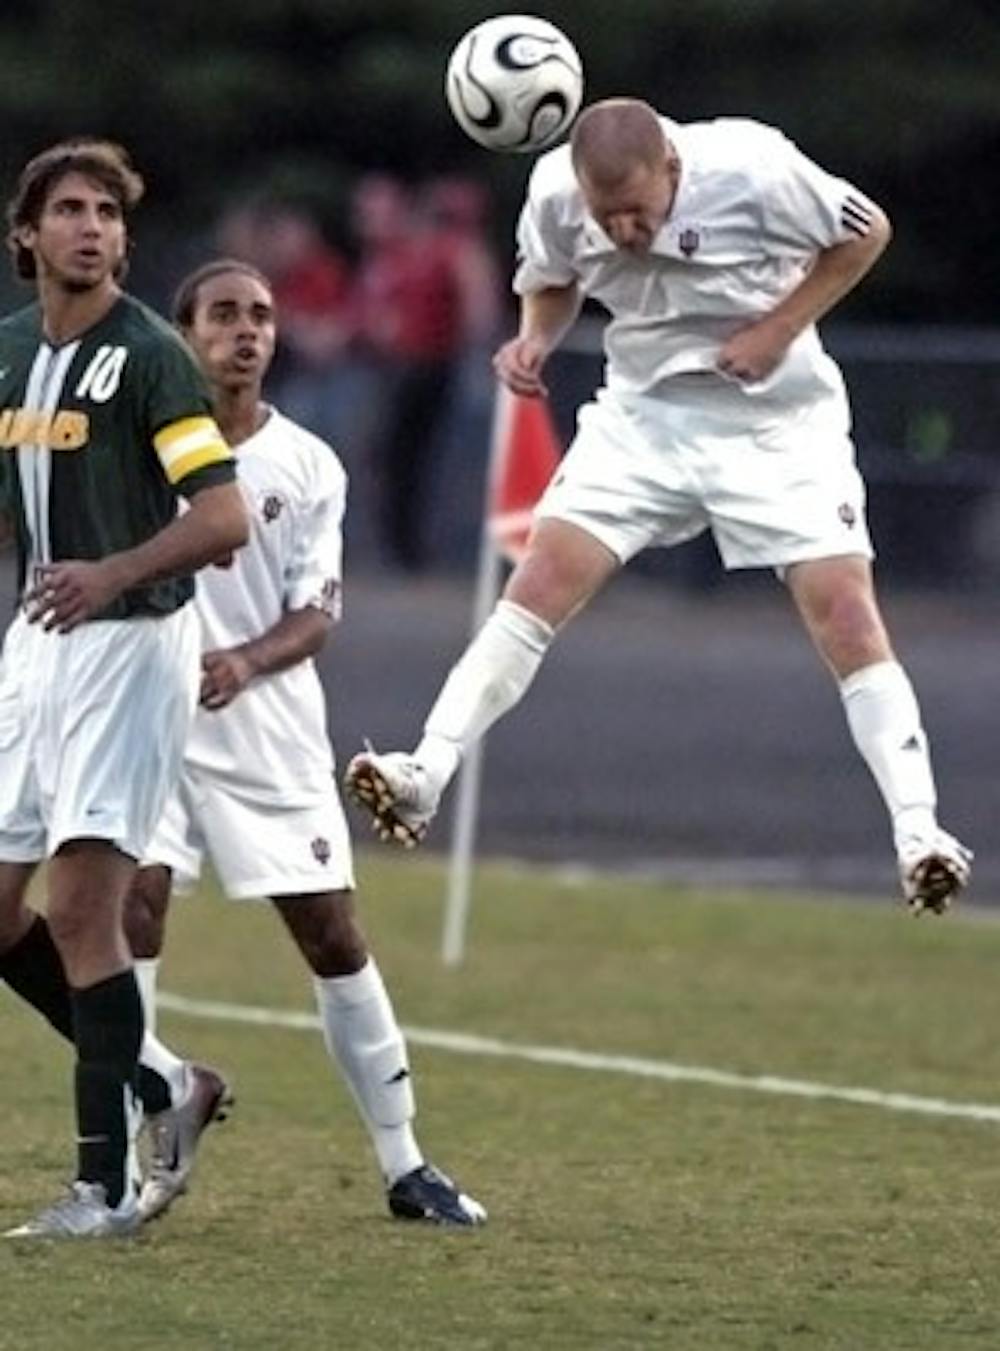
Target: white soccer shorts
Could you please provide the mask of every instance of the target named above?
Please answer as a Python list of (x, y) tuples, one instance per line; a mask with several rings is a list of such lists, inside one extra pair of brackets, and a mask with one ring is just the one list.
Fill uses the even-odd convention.
[(0, 669), (0, 860), (31, 863), (54, 854), (64, 842), (81, 838), (107, 840), (135, 859), (141, 857), (180, 770), (188, 730), (197, 700), (199, 672), (199, 628), (192, 606), (186, 605), (168, 617), (86, 622), (64, 636), (28, 623), (21, 611), (6, 632)]
[(693, 377), (665, 384), (663, 396), (618, 394), (604, 389), (580, 410), (577, 435), (539, 504), (535, 515), (571, 521), (597, 538), (624, 563), (645, 547), (669, 547), (711, 529), (726, 569), (772, 567), (780, 570), (796, 562), (847, 555), (873, 556), (865, 515), (865, 487), (855, 464), (846, 400), (836, 392), (793, 411), (752, 397), (720, 377)]
[(328, 788), (315, 792), (312, 803), (283, 807), (241, 791), (237, 782), (187, 766), (177, 790), (170, 797), (142, 862), (171, 867), (177, 891), (191, 890), (199, 879), (204, 859), (209, 858), (225, 895), (231, 899), (257, 899), (355, 889), (352, 852), (347, 823), (333, 777)]

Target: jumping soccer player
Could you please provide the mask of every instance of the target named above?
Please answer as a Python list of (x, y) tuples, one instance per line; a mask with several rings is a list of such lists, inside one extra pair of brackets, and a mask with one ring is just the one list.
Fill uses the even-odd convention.
[(884, 213), (856, 187), (816, 166), (778, 131), (743, 119), (679, 126), (636, 99), (618, 98), (595, 104), (578, 118), (570, 143), (541, 157), (533, 171), (517, 234), (520, 259), (513, 285), (521, 298), (521, 331), (495, 354), (496, 375), (518, 396), (544, 396), (544, 363), (569, 329), (585, 296), (608, 309), (606, 385), (580, 410), (578, 434), (540, 503), (531, 540), (491, 617), (452, 670), (425, 724), (423, 738), (412, 755), (362, 753), (347, 768), (347, 790), (372, 813), (379, 834), (412, 846), (421, 839), (465, 750), (524, 695), (554, 635), (628, 560), (645, 547), (673, 545), (711, 528), (727, 568), (770, 567), (782, 577), (816, 646), (839, 684), (849, 727), (888, 807), (904, 896), (913, 911), (942, 912), (969, 878), (971, 852), (938, 827), (929, 751), (914, 691), (890, 644), (874, 592), (862, 481), (855, 465), (848, 403), (840, 371), (822, 347), (814, 324), (857, 284), (885, 248), (891, 231)]

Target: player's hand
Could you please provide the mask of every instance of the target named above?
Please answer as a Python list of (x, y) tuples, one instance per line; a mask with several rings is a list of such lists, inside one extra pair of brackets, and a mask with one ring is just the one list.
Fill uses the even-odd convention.
[(238, 649), (208, 650), (202, 654), (202, 673), (199, 703), (208, 710), (218, 710), (226, 707), (237, 697), (252, 679), (254, 672), (249, 659)]
[(44, 629), (67, 633), (106, 608), (123, 591), (123, 577), (113, 557), (95, 561), (73, 560), (41, 565), (35, 568), (32, 586), (25, 594), (26, 613), (29, 623), (41, 622)]
[(493, 368), (498, 379), (515, 394), (525, 397), (545, 397), (549, 393), (541, 377), (541, 371), (548, 352), (541, 343), (535, 339), (524, 337), (516, 337), (503, 344), (493, 356)]
[(720, 350), (716, 364), (720, 372), (732, 379), (748, 383), (765, 379), (772, 373), (784, 358), (791, 340), (791, 335), (782, 327), (766, 318), (754, 323), (732, 335)]

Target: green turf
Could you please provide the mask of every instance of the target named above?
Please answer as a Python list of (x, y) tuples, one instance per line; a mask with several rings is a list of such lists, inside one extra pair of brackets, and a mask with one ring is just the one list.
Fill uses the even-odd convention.
[[(161, 1029), (179, 1048), (231, 1071), (240, 1097), (235, 1119), (209, 1134), (192, 1194), (133, 1242), (0, 1247), (0, 1347), (29, 1351), (396, 1348), (736, 1351), (846, 1349), (956, 1351), (1000, 1346), (997, 1250), (1000, 1126), (416, 1048), (412, 1049), (425, 1150), (491, 1208), (491, 1224), (480, 1234), (442, 1233), (388, 1221), (367, 1141), (314, 1033), (238, 1026), (164, 1013)], [(510, 1040), (965, 1101), (1000, 1103), (1000, 927), (968, 916), (913, 922), (893, 906), (688, 890), (620, 881), (568, 887), (551, 874), (492, 867), (479, 875), (467, 964), (453, 972), (438, 964), (442, 876), (434, 861), (381, 855), (362, 859), (363, 915), (403, 1023)], [(68, 1055), (37, 1020), (4, 994), (0, 1030), (6, 1076), (0, 1223), (13, 1223), (53, 1196), (69, 1164)], [(312, 999), (295, 956), (268, 908), (192, 901), (176, 908), (162, 986), (184, 995), (307, 1011)]]

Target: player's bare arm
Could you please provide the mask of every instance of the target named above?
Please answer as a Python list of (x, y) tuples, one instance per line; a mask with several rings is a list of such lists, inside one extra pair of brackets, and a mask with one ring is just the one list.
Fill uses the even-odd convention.
[(320, 608), (309, 606), (287, 613), (271, 628), (257, 638), (233, 648), (208, 650), (202, 654), (202, 675), (200, 701), (205, 709), (218, 710), (229, 705), (254, 678), (275, 674), (316, 656), (323, 646), (333, 624), (332, 618)]
[(501, 346), (494, 356), (493, 363), (495, 374), (513, 393), (528, 397), (545, 397), (548, 391), (541, 377), (544, 363), (572, 325), (579, 311), (581, 299), (576, 282), (564, 287), (550, 287), (525, 294), (521, 300), (521, 321), (519, 334)]
[(96, 561), (66, 560), (39, 567), (26, 597), (28, 618), (33, 622), (41, 621), (44, 627), (66, 633), (100, 612), (125, 591), (148, 582), (195, 571), (247, 542), (249, 527), (245, 503), (238, 485), (233, 482), (205, 487), (192, 496), (190, 509), (142, 544)]
[(857, 285), (885, 249), (891, 237), (891, 227), (884, 213), (877, 210), (867, 235), (819, 252), (813, 267), (798, 286), (792, 291), (767, 315), (733, 335), (720, 350), (718, 368), (735, 379), (749, 381), (766, 378), (777, 366), (796, 337), (828, 312)]

